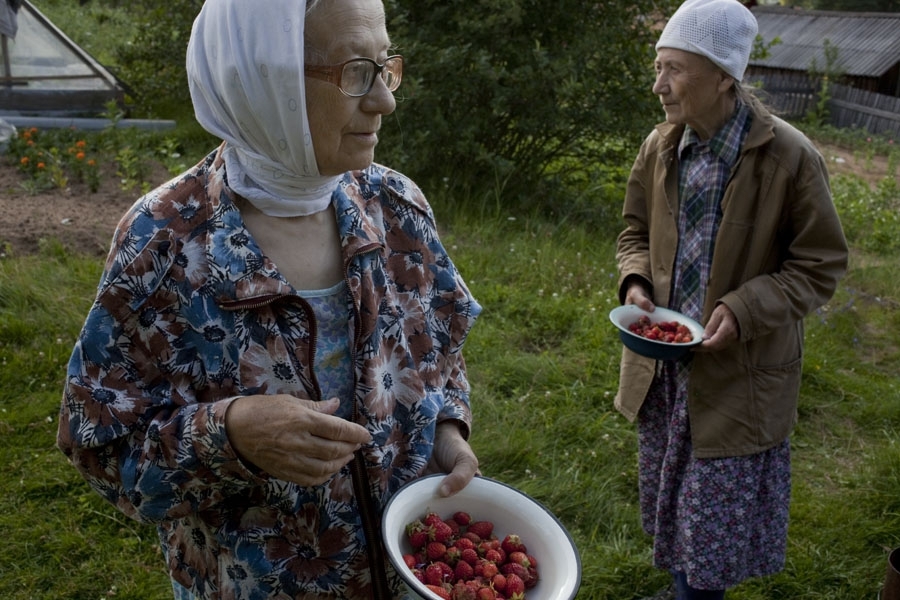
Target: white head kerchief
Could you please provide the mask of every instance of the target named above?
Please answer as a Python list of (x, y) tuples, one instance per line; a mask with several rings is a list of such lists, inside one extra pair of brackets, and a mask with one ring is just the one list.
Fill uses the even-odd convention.
[(305, 3), (297, 0), (206, 0), (193, 25), (186, 61), (189, 86), (197, 120), (210, 133), (226, 141), (225, 159), (229, 186), (267, 215), (287, 217), (309, 215), (325, 209), (340, 177), (319, 176), (308, 123), (303, 70)]

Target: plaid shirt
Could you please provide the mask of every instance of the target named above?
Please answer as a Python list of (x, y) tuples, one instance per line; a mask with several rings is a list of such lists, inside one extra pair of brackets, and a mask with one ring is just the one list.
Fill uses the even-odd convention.
[[(704, 293), (711, 266), (716, 234), (722, 217), (721, 203), (732, 169), (737, 163), (741, 147), (752, 122), (749, 108), (738, 100), (735, 112), (722, 128), (708, 141), (701, 141), (697, 133), (690, 126), (686, 126), (678, 147), (679, 163), (679, 206), (683, 207), (687, 198), (685, 189), (686, 175), (694, 161), (700, 160), (700, 155), (708, 150), (711, 155), (710, 166), (701, 181), (706, 202), (700, 226), (706, 249), (700, 262), (701, 274), (700, 294)], [(682, 270), (684, 245), (679, 243), (676, 259), (676, 267), (669, 307), (679, 311), (683, 300)], [(685, 212), (681, 209), (678, 220), (678, 230), (679, 240), (684, 240), (686, 231)], [(687, 315), (699, 319), (700, 315)], [(701, 298), (699, 305), (704, 305)]]

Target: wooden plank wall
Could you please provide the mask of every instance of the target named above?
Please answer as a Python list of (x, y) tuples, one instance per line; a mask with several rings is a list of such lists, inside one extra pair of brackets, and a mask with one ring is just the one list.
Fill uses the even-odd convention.
[[(900, 137), (900, 98), (876, 93), (840, 84), (832, 84), (829, 89), (830, 96), (827, 105), (831, 125), (840, 128), (854, 128), (863, 129), (875, 135), (890, 137)], [(771, 109), (782, 118), (794, 120), (803, 118), (816, 107), (818, 100), (818, 83), (812, 80), (804, 73), (779, 73), (749, 76), (746, 82), (759, 88), (758, 94)]]

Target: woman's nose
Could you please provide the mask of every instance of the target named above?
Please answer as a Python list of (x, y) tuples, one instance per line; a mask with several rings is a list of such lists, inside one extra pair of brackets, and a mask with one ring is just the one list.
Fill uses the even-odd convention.
[(396, 100), (393, 92), (390, 91), (384, 81), (381, 77), (377, 77), (371, 89), (363, 98), (363, 109), (372, 112), (377, 112), (383, 115), (391, 114), (396, 109)]

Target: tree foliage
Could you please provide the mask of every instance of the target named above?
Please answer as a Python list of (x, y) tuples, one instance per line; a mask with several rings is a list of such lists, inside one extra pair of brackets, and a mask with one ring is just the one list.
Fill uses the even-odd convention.
[[(628, 160), (629, 146), (620, 140), (639, 140), (662, 115), (651, 92), (654, 25), (677, 6), (677, 0), (640, 0), (633, 4), (578, 0), (385, 0), (389, 34), (407, 62), (395, 114), (385, 119), (377, 159), (401, 169), (429, 190), (441, 185), (466, 193), (502, 190), (505, 204), (511, 198), (540, 195), (551, 200), (561, 181), (585, 185), (586, 165), (603, 163), (614, 150), (616, 161)], [(184, 73), (184, 57), (191, 26), (203, 0), (147, 0), (130, 8), (141, 24), (137, 38), (121, 47), (119, 59), (133, 85), (142, 112), (150, 116), (184, 115), (191, 105)]]
[(407, 61), (396, 116), (387, 120), (379, 152), (382, 159), (386, 156), (421, 183), (476, 190), (503, 189), (505, 198), (564, 177), (588, 161), (602, 160), (600, 149), (610, 137), (642, 137), (660, 116), (658, 101), (651, 95), (654, 15), (671, 13), (672, 3), (644, 0), (632, 4), (573, 0), (387, 0), (388, 32)]

